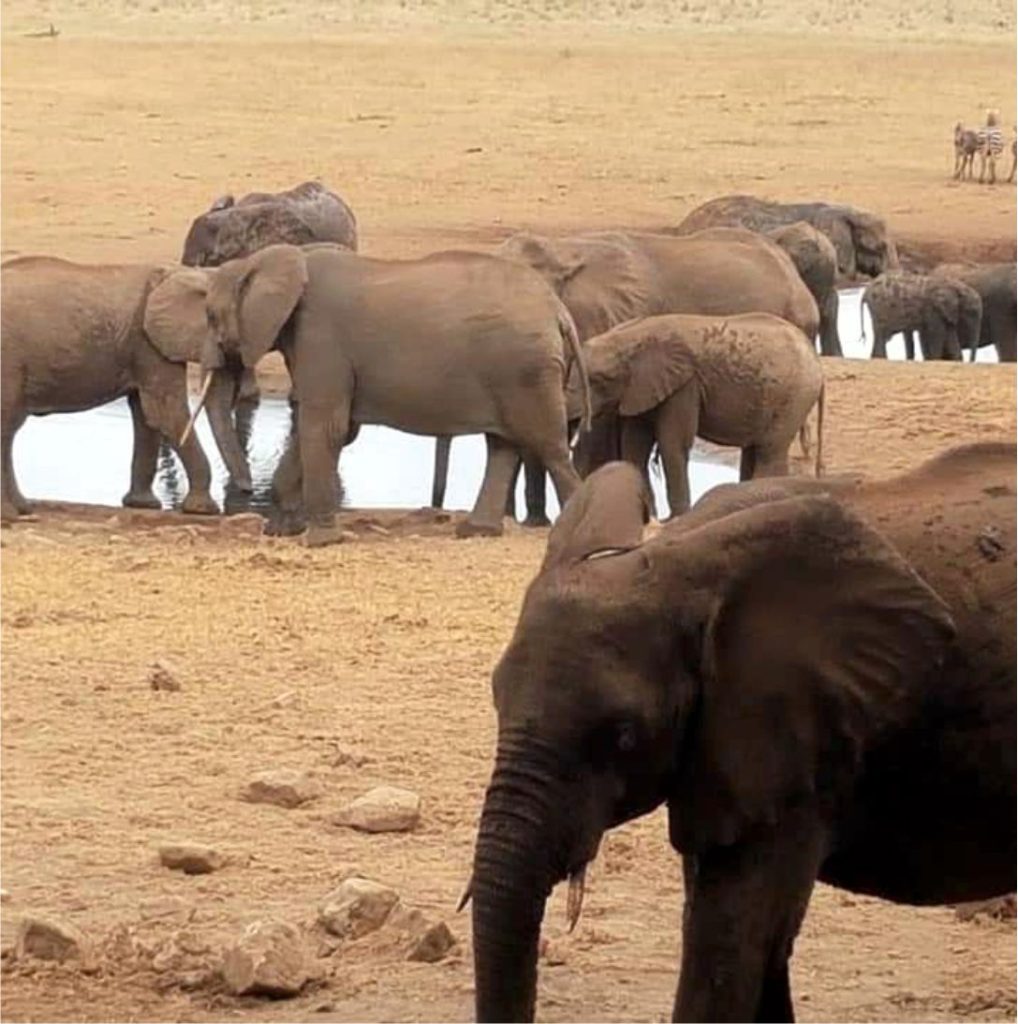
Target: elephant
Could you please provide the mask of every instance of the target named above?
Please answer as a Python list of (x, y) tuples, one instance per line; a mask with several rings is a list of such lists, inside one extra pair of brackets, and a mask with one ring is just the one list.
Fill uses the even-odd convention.
[[(12, 460), (13, 438), (29, 415), (82, 411), (127, 396), (132, 417), (134, 440), (130, 487), (122, 502), (129, 507), (160, 508), (152, 487), (162, 435), (179, 454), (188, 476), (189, 492), (181, 505), (185, 512), (210, 515), (219, 511), (209, 493), (212, 473), (196, 437), (177, 442), (188, 419), (186, 362), (201, 359), (204, 328), (188, 331), (166, 318), (164, 302), (183, 291), (203, 296), (209, 279), (206, 271), (154, 264), (89, 265), (43, 256), (13, 258), (3, 264), (2, 281), (0, 382), (2, 386), (2, 518), (7, 522), (31, 509), (18, 487)], [(221, 454), (238, 487), (251, 490), (249, 471), (230, 419), (230, 396), (220, 386), (206, 394), (210, 423)]]
[(477, 1021), (532, 1021), (535, 1013), (539, 932), (547, 898), (556, 883), (569, 878), (568, 918), (574, 926), (582, 905), (584, 873), (607, 830), (666, 804), (671, 845), (682, 858), (685, 888), (680, 975), (672, 1018), (676, 1021), (793, 1021), (789, 960), (815, 881), (906, 904), (929, 905), (988, 898), (1015, 891), (1015, 444), (979, 444), (950, 449), (903, 476), (877, 482), (833, 477), (770, 479), (723, 485), (645, 540), (648, 500), (641, 473), (627, 463), (609, 463), (583, 482), (550, 532), (542, 565), (526, 592), (515, 630), (491, 677), (499, 739), (480, 817), (471, 883)]
[(924, 359), (933, 360), (945, 359), (959, 361), (965, 348), (976, 349), (981, 329), (982, 305), (978, 292), (960, 280), (898, 271), (882, 275), (867, 286), (862, 295), (860, 314), (868, 307), (871, 315), (874, 337), (871, 358), (886, 358), (886, 343), (893, 334), (900, 332), (904, 335), (907, 359), (914, 359), (914, 332), (918, 330)]
[[(1013, 263), (965, 264), (957, 263), (941, 264), (933, 269), (932, 275), (960, 281), (971, 287), (979, 294), (982, 305), (982, 316), (978, 342), (979, 347), (993, 346), (1001, 362), (1015, 362), (1018, 331), (1016, 268)], [(970, 348), (970, 357), (974, 361), (976, 357), (976, 346)]]
[[(518, 449), (534, 454), (548, 468), (563, 504), (580, 482), (568, 454), (564, 383), (571, 359), (582, 359), (574, 324), (563, 304), (535, 272), (486, 254), (445, 251), (414, 260), (372, 260), (335, 246), (275, 245), (221, 266), (211, 281), (201, 317), (209, 323), (201, 360), (207, 379), (231, 378), (275, 348), (282, 352), (292, 380), (298, 423), (272, 481), (278, 514), (269, 531), (294, 534), (307, 526), (305, 541), (310, 547), (341, 541), (335, 518), (335, 467), (355, 425), (379, 424), (422, 435), (485, 433), (489, 455), (480, 494), (468, 519), (456, 527), (458, 536), (498, 535)], [(182, 306), (181, 317), (194, 307)]]
[(874, 214), (850, 206), (820, 202), (802, 203), (778, 203), (747, 195), (731, 195), (711, 200), (694, 209), (673, 232), (677, 234), (687, 234), (715, 226), (739, 226), (762, 232), (799, 221), (806, 221), (825, 234), (836, 248), (841, 284), (855, 283), (861, 277), (876, 277), (899, 266), (897, 250), (883, 219)]
[[(586, 342), (584, 350), (593, 419), (606, 412), (620, 421), (618, 457), (640, 468), (649, 494), (648, 460), (655, 445), (660, 453), (672, 517), (689, 509), (688, 457), (695, 437), (741, 448), (740, 479), (788, 475), (788, 451), (814, 405), (819, 405), (820, 425), (816, 459), (816, 474), (821, 473), (822, 449), (823, 370), (813, 345), (797, 327), (771, 314), (751, 313), (725, 318), (675, 314), (632, 320)], [(572, 374), (567, 385), (567, 404), (579, 408), (580, 384)], [(581, 478), (599, 467), (576, 459)]]
[[(572, 315), (582, 342), (632, 318), (669, 313), (728, 315), (749, 312), (768, 312), (792, 322), (810, 338), (816, 335), (820, 319), (816, 303), (786, 252), (774, 242), (750, 231), (728, 229), (684, 238), (636, 232), (604, 232), (554, 238), (519, 232), (504, 241), (495, 253), (503, 259), (535, 269), (551, 285)], [(531, 461), (527, 471), (527, 526), (547, 525), (543, 472)], [(603, 416), (598, 428), (580, 437), (576, 456), (600, 451), (611, 443), (610, 422)], [(432, 501), (439, 506), (445, 489), (440, 441), (436, 453), (436, 486)]]

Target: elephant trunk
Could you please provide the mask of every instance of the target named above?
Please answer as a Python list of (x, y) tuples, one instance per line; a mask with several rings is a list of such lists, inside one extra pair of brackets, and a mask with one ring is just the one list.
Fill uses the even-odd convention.
[(211, 384), (206, 401), (206, 411), (215, 441), (229, 472), (233, 485), (243, 492), (251, 492), (253, 487), (249, 463), (235, 425), (232, 413), (237, 394), (240, 377), (240, 369), (223, 368), (211, 371)]
[(533, 1021), (535, 1014), (538, 944), (545, 903), (557, 875), (565, 873), (552, 865), (553, 823), (557, 818), (557, 785), (553, 755), (532, 742), (501, 738), (495, 769), (485, 799), (476, 848), (472, 884), (476, 1019), (481, 1022)]

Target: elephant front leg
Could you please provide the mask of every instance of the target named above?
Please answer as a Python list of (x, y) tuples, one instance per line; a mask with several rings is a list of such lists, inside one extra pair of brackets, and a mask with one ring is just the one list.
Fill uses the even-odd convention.
[(485, 473), (478, 498), (468, 518), (457, 525), (456, 536), (462, 538), (478, 536), (500, 536), (503, 532), (502, 518), (510, 485), (518, 465), (519, 457), (516, 447), (498, 435), (486, 434), (487, 458)]
[(31, 513), (31, 505), (21, 493), (17, 483), (13, 465), (13, 442), (17, 431), (24, 422), (25, 416), (15, 411), (9, 403), (1, 410), (3, 417), (0, 439), (0, 504), (0, 521), (9, 522), (16, 520), (19, 515)]
[(629, 462), (637, 468), (643, 477), (647, 493), (650, 497), (653, 517), (657, 518), (658, 512), (649, 473), (649, 461), (656, 441), (652, 419), (640, 415), (640, 417), (620, 417), (620, 453), (622, 460)]
[(686, 901), (683, 925), (683, 949), (681, 971), (673, 1014), (673, 1021), (762, 1022), (795, 1021), (788, 979), (788, 964), (823, 857), (825, 833), (809, 812), (803, 812), (798, 823), (786, 823), (755, 840), (684, 857)]
[(670, 396), (657, 409), (654, 428), (661, 455), (671, 516), (681, 515), (689, 509), (691, 503), (688, 470), (689, 456), (696, 437), (699, 421), (700, 404), (699, 393), (695, 385), (690, 384)]
[(126, 507), (153, 509), (161, 509), (162, 505), (152, 489), (157, 466), (160, 444), (160, 433), (146, 422), (139, 393), (133, 392), (127, 396), (132, 419), (134, 438), (132, 458), (130, 490), (122, 499), (122, 504)]
[(843, 355), (838, 330), (839, 297), (836, 289), (832, 288), (824, 302), (821, 310), (820, 331), (820, 350), (822, 355), (839, 357)]
[(544, 463), (538, 458), (525, 455), (523, 461), (525, 480), (525, 498), (527, 514), (523, 524), (527, 528), (538, 528), (550, 526), (550, 521), (547, 515), (546, 473)]
[(348, 401), (326, 405), (309, 404), (303, 401), (298, 404), (298, 433), (304, 505), (307, 515), (306, 546), (314, 547), (342, 542), (342, 535), (336, 519), (336, 510), (339, 500), (337, 466), (342, 448), (350, 433), (350, 405)]
[(447, 484), (452, 436), (442, 435), (435, 438), (435, 448), (431, 507), (437, 509), (443, 508)]

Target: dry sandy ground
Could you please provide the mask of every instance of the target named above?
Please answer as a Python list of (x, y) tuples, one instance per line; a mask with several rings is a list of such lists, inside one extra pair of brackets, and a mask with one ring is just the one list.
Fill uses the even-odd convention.
[[(544, 537), (515, 531), (500, 541), (454, 543), (450, 523), (424, 515), (344, 513), (357, 541), (320, 552), (254, 535), (250, 521), (186, 524), (178, 516), (53, 507), (3, 534), (3, 946), (23, 913), (49, 914), (81, 926), (99, 947), (94, 972), (4, 960), (2, 1015), (9, 1020), (467, 1020), (472, 1012), (469, 920), (451, 913), (465, 880), (494, 737), (487, 678), (512, 629), (522, 590), (542, 556)], [(1008, 3), (598, 3), (577, 23), (577, 5), (408, 3), (393, 7), (288, 3), (5, 2), (3, 252), (43, 251), (96, 261), (175, 258), (190, 218), (223, 190), (284, 187), (320, 174), (359, 211), (365, 250), (392, 255), (491, 241), (518, 225), (549, 229), (674, 223), (703, 198), (730, 191), (848, 200), (884, 213), (901, 236), (958, 253), (1013, 253), (1015, 190), (951, 183), (950, 126), (994, 104), (1014, 123), (1014, 10)], [(1015, 940), (1011, 924), (959, 922), (950, 910), (896, 907), (819, 888), (798, 945), (793, 976), (802, 1020), (1007, 1020), (1015, 1017)], [(604, 844), (578, 931), (566, 938), (561, 893), (548, 909), (553, 961), (543, 965), (539, 1009), (544, 1020), (665, 1020), (676, 976), (682, 885), (660, 813), (614, 832)], [(1015, 380), (1012, 368), (829, 362), (828, 466), (833, 471), (896, 472), (953, 442), (1015, 436)], [(257, 916), (311, 923), (321, 899), (351, 865), (398, 888), (406, 902), (449, 920), (459, 950), (437, 966), (405, 963), (396, 935), (384, 931), (319, 959), (321, 981), (292, 1003), (229, 999), (205, 975), (223, 941)], [(411, 786), (423, 795), (423, 823), (413, 835), (368, 837), (329, 824), (334, 809), (377, 782)], [(237, 788), (264, 767), (307, 769), (323, 784), (323, 798), (292, 811), (240, 802)], [(234, 856), (222, 873), (190, 879), (157, 866), (155, 846), (174, 837), (216, 844)], [(183, 685), (175, 694), (149, 689), (149, 667), (170, 658)], [(59, 38), (27, 38), (54, 21)]]

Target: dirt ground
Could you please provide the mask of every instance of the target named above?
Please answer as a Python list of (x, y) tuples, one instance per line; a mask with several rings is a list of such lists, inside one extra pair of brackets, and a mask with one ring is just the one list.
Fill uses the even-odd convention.
[[(176, 515), (44, 504), (37, 519), (2, 531), (2, 1014), (5, 1020), (469, 1020), (472, 1010), (469, 916), (452, 913), (465, 881), (495, 734), (488, 676), (513, 627), (522, 591), (543, 556), (544, 534), (513, 529), (500, 541), (452, 541), (453, 514), (345, 511), (350, 543), (321, 551), (259, 536), (253, 519), (190, 521)], [(359, 212), (364, 252), (405, 256), (452, 245), (485, 246), (513, 229), (673, 225), (698, 202), (729, 191), (848, 201), (883, 213), (902, 240), (938, 255), (1009, 258), (1015, 246), (1015, 189), (951, 182), (951, 127), (998, 106), (1008, 127), (1015, 122), (1014, 6), (993, 0), (945, 3), (637, 2), (321, 4), (302, 2), (11, 1), (3, 3), (3, 253), (45, 252), (94, 261), (176, 259), (190, 219), (221, 192), (283, 187), (320, 175)], [(1014, 923), (958, 920), (950, 908), (903, 908), (818, 887), (792, 965), (800, 1020), (1003, 1021), (1016, 1017)], [(666, 1020), (678, 965), (681, 877), (659, 812), (607, 836), (576, 933), (566, 936), (563, 893), (549, 904), (538, 1011), (543, 1020)], [(828, 470), (892, 474), (953, 443), (1016, 435), (1013, 367), (828, 361)], [(250, 921), (271, 916), (311, 927), (322, 898), (352, 869), (396, 886), (404, 902), (447, 921), (459, 944), (440, 964), (409, 963), (394, 928), (333, 949), (311, 928), (318, 979), (295, 1001), (228, 998), (214, 976), (221, 946)], [(368, 836), (331, 824), (338, 807), (377, 783), (407, 786), (422, 794), (422, 823), (412, 834)], [(47, 915), (81, 927), (95, 946), (89, 962), (54, 966), (7, 955), (23, 915)], [(310, 771), (323, 796), (295, 810), (241, 802), (239, 787), (266, 767)], [(190, 878), (158, 866), (156, 846), (174, 838), (214, 844), (232, 857), (221, 872)], [(168, 659), (182, 687), (176, 693), (151, 689), (150, 667)]]

